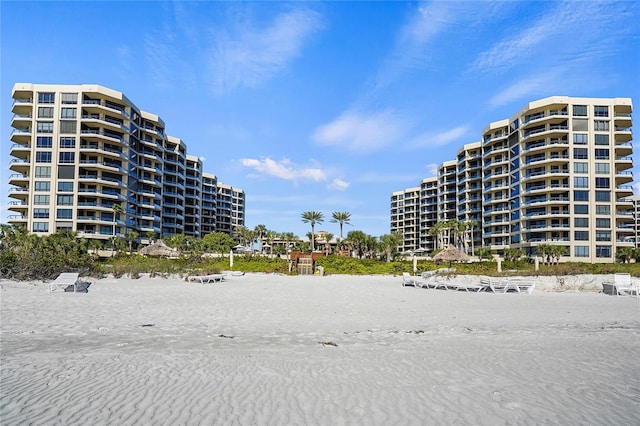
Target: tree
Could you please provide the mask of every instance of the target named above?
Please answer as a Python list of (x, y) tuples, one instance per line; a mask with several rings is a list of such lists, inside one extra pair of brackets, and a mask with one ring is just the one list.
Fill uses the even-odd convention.
[(274, 231), (268, 230), (265, 235), (265, 238), (267, 243), (270, 247), (270, 256), (274, 255), (273, 254), (273, 246), (276, 238), (278, 234)]
[(632, 258), (634, 258), (634, 253), (636, 249), (635, 249), (631, 247), (621, 247), (623, 248), (619, 248), (616, 254), (616, 258), (620, 259), (623, 263), (627, 263), (631, 261)]
[(350, 231), (347, 235), (347, 241), (352, 250), (356, 252), (358, 258), (362, 258), (367, 250), (367, 236), (364, 232), (357, 230), (353, 230), (355, 231)]
[(552, 245), (551, 247), (550, 254), (551, 258), (553, 259), (555, 264), (558, 265), (561, 256), (565, 255), (567, 251), (567, 248), (563, 246)]
[[(113, 218), (114, 219), (113, 226), (113, 237), (115, 238), (117, 237), (116, 232), (116, 226), (117, 220), (119, 215), (123, 213), (124, 211), (121, 205), (116, 203), (112, 204), (112, 209), (114, 213)], [(117, 252), (116, 246), (115, 239), (112, 239), (113, 245), (113, 250)]]
[(481, 247), (477, 249), (477, 254), (480, 259), (485, 259), (489, 260), (492, 258), (492, 254), (490, 249), (486, 247)]
[(280, 239), (284, 241), (285, 245), (285, 250), (287, 254), (287, 260), (290, 260), (290, 249), (292, 248), (291, 243), (295, 242), (297, 238), (294, 233), (290, 232), (284, 232), (280, 234)]
[(202, 243), (204, 250), (211, 251), (223, 254), (227, 253), (235, 246), (236, 242), (233, 238), (226, 233), (222, 232), (214, 232), (205, 235), (202, 239)]
[(242, 225), (241, 225), (234, 227), (234, 228), (233, 232), (235, 239), (236, 237), (240, 245), (245, 246), (246, 246), (247, 242), (251, 239), (251, 231), (246, 227)]
[(344, 239), (343, 238), (343, 225), (346, 224), (350, 224), (351, 214), (348, 212), (339, 212), (335, 211), (337, 212), (332, 212), (332, 218), (329, 222), (335, 223), (339, 223), (340, 235), (340, 240)]
[(333, 237), (333, 234), (329, 233), (325, 233), (322, 237), (324, 241), (325, 248), (325, 252), (328, 256), (331, 252), (330, 242)]
[(132, 251), (132, 248), (133, 242), (137, 239), (139, 235), (136, 231), (132, 230), (131, 230), (126, 234), (126, 238), (129, 244), (129, 252), (131, 255)]
[(301, 218), (303, 223), (310, 223), (312, 236), (311, 241), (311, 251), (313, 252), (315, 249), (314, 245), (315, 233), (315, 225), (323, 223), (324, 219), (323, 213), (316, 211), (308, 211), (302, 213)]
[(536, 248), (536, 253), (540, 255), (543, 259), (543, 263), (546, 265), (549, 261), (550, 264), (550, 258), (552, 250), (552, 246), (548, 244), (539, 244)]
[(153, 241), (155, 237), (155, 232), (151, 231), (147, 231), (146, 234), (145, 234), (148, 241), (148, 244), (151, 244)]
[(267, 234), (268, 230), (266, 226), (262, 224), (258, 224), (254, 229), (254, 238), (257, 238), (258, 241), (260, 246), (260, 252), (263, 252), (264, 244), (263, 237)]
[(386, 261), (390, 262), (397, 252), (397, 247), (402, 243), (403, 239), (400, 233), (395, 232), (393, 233), (380, 236), (380, 242), (386, 256)]
[(523, 249), (519, 248), (508, 248), (504, 250), (504, 256), (506, 260), (511, 261), (516, 261), (521, 258), (525, 254)]

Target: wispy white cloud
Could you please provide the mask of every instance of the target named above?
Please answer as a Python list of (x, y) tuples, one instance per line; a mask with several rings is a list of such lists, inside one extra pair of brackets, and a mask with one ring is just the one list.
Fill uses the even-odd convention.
[(465, 125), (461, 125), (447, 130), (436, 132), (428, 132), (420, 134), (409, 142), (408, 146), (411, 148), (416, 148), (437, 147), (449, 144), (453, 142), (464, 142), (460, 140), (469, 133), (469, 128)]
[(426, 169), (428, 174), (427, 177), (433, 177), (437, 176), (438, 169), (439, 165), (435, 163), (430, 163), (425, 166), (425, 170)]
[(215, 92), (219, 94), (230, 92), (239, 87), (254, 87), (268, 79), (286, 67), (293, 59), (299, 55), (305, 43), (313, 33), (322, 28), (323, 23), (319, 13), (306, 7), (302, 7), (277, 15), (268, 25), (261, 27), (243, 21), (215, 33), (215, 45), (211, 51), (208, 60), (209, 80)]
[(406, 132), (408, 125), (408, 121), (392, 111), (386, 111), (370, 113), (363, 113), (351, 110), (345, 112), (335, 120), (316, 129), (312, 136), (312, 140), (321, 145), (338, 147), (351, 153), (362, 154), (370, 153), (381, 149), (398, 141)]
[[(526, 77), (508, 86), (500, 91), (489, 100), (489, 106), (496, 107), (505, 105), (520, 99), (526, 99), (534, 97), (544, 96), (549, 93), (553, 93), (558, 83), (564, 80), (560, 78), (562, 74), (562, 69), (555, 69), (547, 72)], [(557, 90), (564, 90), (558, 87)]]
[(332, 181), (328, 186), (328, 188), (333, 190), (342, 191), (346, 190), (350, 185), (350, 183), (340, 178), (336, 178), (332, 180)]
[(296, 182), (301, 181), (313, 181), (318, 182), (325, 181), (327, 177), (326, 173), (321, 168), (313, 167), (301, 167), (296, 165), (286, 158), (279, 161), (267, 157), (261, 159), (245, 158), (241, 160), (241, 164), (245, 167), (249, 168), (256, 172), (255, 177), (267, 176)]

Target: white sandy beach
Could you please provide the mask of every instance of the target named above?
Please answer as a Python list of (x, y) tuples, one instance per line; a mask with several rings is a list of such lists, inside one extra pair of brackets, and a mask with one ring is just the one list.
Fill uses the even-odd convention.
[(401, 287), (401, 277), (306, 276), (296, 277), (250, 274), (213, 284), (186, 283), (178, 278), (104, 279), (93, 282), (87, 294), (48, 293), (46, 283), (2, 282), (1, 304), (1, 424), (158, 425), (202, 424), (231, 425), (408, 425), (429, 424), (500, 425), (539, 424), (640, 425), (640, 299), (589, 292), (554, 293), (537, 290), (530, 295), (452, 292)]

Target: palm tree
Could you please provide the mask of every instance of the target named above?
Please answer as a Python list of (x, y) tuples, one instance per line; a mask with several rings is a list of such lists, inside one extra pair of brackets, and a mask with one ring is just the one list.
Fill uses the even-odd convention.
[(311, 241), (311, 251), (314, 252), (314, 245), (315, 227), (316, 223), (319, 224), (323, 223), (324, 219), (323, 213), (316, 211), (308, 211), (302, 213), (301, 217), (303, 223), (311, 223), (311, 234), (312, 232)]
[(386, 256), (386, 261), (390, 263), (392, 255), (396, 253), (398, 245), (402, 244), (403, 239), (401, 234), (394, 231), (393, 233), (380, 236), (380, 242), (385, 252)]
[(153, 239), (155, 238), (155, 232), (151, 231), (147, 231), (146, 233), (146, 237), (148, 241), (148, 244), (151, 244)]
[(329, 255), (331, 251), (330, 242), (333, 237), (334, 237), (333, 234), (326, 232), (328, 233), (324, 233), (323, 237), (325, 244), (325, 252), (328, 256)]
[(350, 224), (351, 213), (347, 212), (339, 212), (335, 211), (337, 212), (332, 212), (332, 218), (329, 222), (335, 223), (339, 223), (340, 233), (340, 240), (344, 239), (343, 238), (343, 225), (346, 224)]
[(295, 242), (296, 238), (295, 234), (291, 232), (285, 232), (281, 233), (279, 238), (284, 241), (285, 245), (285, 250), (287, 254), (287, 260), (290, 260), (290, 243)]
[(270, 247), (270, 256), (274, 255), (273, 254), (273, 248), (274, 242), (278, 234), (274, 231), (268, 230), (265, 235), (266, 240)]
[(132, 252), (132, 245), (134, 241), (138, 238), (139, 234), (135, 230), (131, 230), (126, 234), (126, 238), (129, 244), (129, 254), (133, 253)]
[(267, 235), (268, 230), (265, 225), (261, 224), (258, 224), (254, 229), (255, 237), (257, 238), (260, 245), (260, 252), (264, 251), (263, 250), (264, 241), (263, 240), (263, 236)]
[(123, 213), (124, 211), (121, 205), (116, 203), (112, 204), (112, 209), (114, 213), (114, 218), (113, 216), (114, 221), (113, 228), (113, 235), (115, 238), (116, 234), (116, 224), (118, 215)]

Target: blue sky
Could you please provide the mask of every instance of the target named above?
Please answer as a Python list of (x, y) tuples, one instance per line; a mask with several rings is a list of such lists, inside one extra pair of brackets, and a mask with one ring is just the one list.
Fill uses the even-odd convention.
[(375, 236), (389, 233), (390, 193), (418, 185), (421, 179), (433, 175), (435, 165), (454, 158), (461, 145), (479, 140), (482, 129), (490, 122), (510, 117), (529, 101), (554, 95), (594, 97), (631, 97), (640, 108), (640, 4), (636, 2), (554, 1), (331, 2), (13, 2), (1, 1), (1, 131), (4, 147), (0, 152), (2, 204), (0, 222), (6, 223), (12, 87), (15, 82), (71, 84), (99, 84), (122, 92), (141, 109), (157, 114), (165, 121), (167, 133), (185, 140), (189, 153), (203, 158), (205, 171), (216, 174), (220, 181), (246, 190), (246, 225), (251, 228), (261, 223), (271, 230), (305, 235), (311, 229), (299, 219), (302, 211), (323, 211), (326, 223), (315, 227), (338, 235), (338, 225), (328, 222), (333, 211), (351, 212), (353, 228)]

